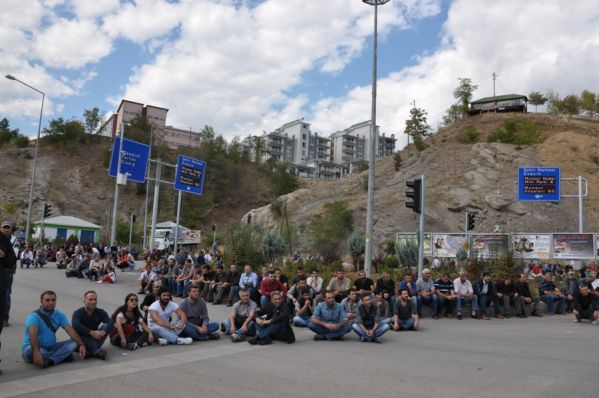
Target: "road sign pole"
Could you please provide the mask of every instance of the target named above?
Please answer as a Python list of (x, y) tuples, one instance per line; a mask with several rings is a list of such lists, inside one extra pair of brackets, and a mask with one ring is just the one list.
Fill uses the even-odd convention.
[(150, 251), (153, 249), (154, 245), (157, 219), (158, 213), (159, 197), (160, 189), (161, 173), (162, 163), (159, 157), (156, 162), (156, 178), (154, 182), (154, 195), (152, 215), (152, 220), (150, 238), (148, 248), (149, 246)]
[(129, 240), (128, 247), (130, 250), (132, 242), (132, 238), (133, 220), (133, 211), (130, 216), (130, 227)]
[(418, 268), (418, 278), (422, 278), (422, 274), (424, 259), (424, 226), (425, 204), (424, 200), (425, 194), (425, 176), (421, 174), (420, 178), (421, 182), (420, 199), (421, 212), (420, 213), (419, 238)]
[(180, 223), (180, 216), (182, 200), (182, 191), (178, 191), (177, 206), (176, 221), (176, 225), (174, 243), (174, 255), (177, 256), (178, 252), (178, 243)]
[(116, 246), (116, 222), (118, 210), (119, 196), (119, 178), (121, 171), (121, 165), (123, 148), (124, 138), (124, 123), (121, 123), (120, 134), (119, 150), (118, 154), (117, 169), (116, 175), (114, 201), (113, 206), (112, 219), (110, 241), (111, 246)]
[(578, 189), (579, 211), (579, 233), (584, 233), (584, 210), (583, 205), (584, 207), (583, 200), (583, 178), (582, 176), (578, 176)]

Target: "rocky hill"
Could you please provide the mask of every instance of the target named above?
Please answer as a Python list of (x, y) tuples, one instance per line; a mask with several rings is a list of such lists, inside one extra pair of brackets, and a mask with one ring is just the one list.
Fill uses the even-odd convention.
[[(560, 166), (564, 177), (585, 176), (589, 181), (589, 196), (585, 201), (585, 231), (592, 232), (597, 231), (599, 210), (597, 184), (599, 180), (599, 122), (528, 113), (530, 114), (485, 114), (455, 123), (426, 140), (427, 148), (420, 153), (411, 145), (401, 151), (402, 165), (399, 171), (395, 170), (393, 156), (377, 161), (374, 221), (374, 241), (380, 248), (385, 240), (394, 239), (396, 232), (416, 231), (418, 227), (418, 216), (405, 206), (406, 181), (414, 179), (422, 174), (426, 176), (426, 195), (425, 230), (432, 232), (463, 232), (465, 212), (475, 212), (477, 216), (475, 232), (491, 232), (498, 226), (503, 231), (543, 232), (560, 231), (578, 231), (578, 199), (564, 198), (558, 203), (543, 202), (539, 203), (521, 202), (517, 201), (517, 171), (519, 166)], [(321, 212), (324, 204), (333, 201), (345, 201), (354, 214), (355, 230), (365, 230), (366, 205), (365, 172), (338, 181), (304, 180), (302, 189), (279, 198), (286, 205), (289, 218), (296, 229), (301, 242), (307, 243), (306, 227), (314, 215)], [(487, 142), (488, 135), (505, 124), (507, 120), (538, 125), (546, 140), (541, 144), (526, 146)], [(274, 216), (270, 205), (251, 210), (252, 221), (267, 227), (277, 227), (281, 221)], [(466, 143), (464, 135), (469, 127), (475, 127), (480, 135), (479, 143)], [(577, 185), (565, 182), (562, 186), (562, 194), (577, 194)]]

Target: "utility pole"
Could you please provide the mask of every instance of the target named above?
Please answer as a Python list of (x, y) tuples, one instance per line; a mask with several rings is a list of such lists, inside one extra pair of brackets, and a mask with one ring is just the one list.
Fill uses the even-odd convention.
[(161, 177), (162, 162), (159, 157), (156, 162), (156, 176), (154, 190), (154, 195), (152, 215), (152, 220), (150, 236), (149, 245), (149, 249), (152, 250), (154, 246), (156, 227), (158, 212)]
[(497, 113), (496, 93), (495, 89), (495, 85), (496, 79), (499, 75), (494, 72), (493, 72), (492, 76), (493, 80), (493, 90), (494, 108), (494, 112)]
[(146, 186), (144, 214), (143, 238), (142, 248), (147, 248), (147, 217), (148, 213), (147, 208), (148, 208), (149, 190), (149, 179), (147, 178), (150, 174), (150, 169), (152, 152), (153, 136), (153, 132), (154, 128), (152, 124), (150, 131), (150, 147), (149, 152), (146, 178), (145, 182)]
[(176, 222), (176, 227), (174, 241), (174, 255), (177, 256), (178, 252), (179, 237), (180, 221), (180, 217), (182, 198), (182, 191), (179, 190), (178, 193), (177, 201)]
[(130, 225), (129, 242), (128, 247), (130, 250), (132, 243), (132, 232), (134, 220), (135, 217), (133, 211), (130, 216)]
[[(119, 185), (122, 181), (121, 170), (122, 157), (123, 153), (124, 135), (124, 122), (121, 122), (120, 130), (119, 145), (119, 149), (117, 167), (113, 208), (111, 229), (110, 242), (110, 246), (116, 246), (116, 229), (118, 208), (119, 196)], [(123, 184), (126, 185), (126, 179)]]

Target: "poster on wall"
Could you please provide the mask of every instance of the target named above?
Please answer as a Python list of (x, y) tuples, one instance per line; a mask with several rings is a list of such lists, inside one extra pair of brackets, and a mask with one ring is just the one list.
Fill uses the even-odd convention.
[[(418, 246), (418, 234), (414, 233), (396, 233), (396, 246), (400, 248), (412, 244)], [(424, 233), (424, 256), (432, 256), (432, 233)]]
[(595, 238), (593, 234), (565, 234), (557, 233), (553, 235), (553, 258), (558, 259), (593, 259), (595, 256)]
[(506, 234), (471, 234), (471, 250), (471, 254), (476, 253), (476, 256), (482, 258), (489, 258), (500, 257), (506, 254), (508, 249), (509, 236)]
[(528, 259), (548, 259), (552, 258), (551, 246), (552, 240), (552, 234), (533, 234), (517, 233), (512, 235), (512, 247), (515, 258)]
[(464, 245), (467, 241), (466, 234), (436, 233), (433, 236), (433, 256), (445, 258), (455, 258), (460, 249), (463, 249)]

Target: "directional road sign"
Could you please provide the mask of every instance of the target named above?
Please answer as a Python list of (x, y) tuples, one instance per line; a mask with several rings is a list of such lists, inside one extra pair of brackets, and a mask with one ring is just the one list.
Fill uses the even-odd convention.
[(518, 179), (518, 197), (519, 201), (560, 201), (560, 167), (540, 167), (524, 168), (519, 168)]
[(175, 180), (174, 188), (181, 191), (191, 193), (202, 196), (204, 183), (204, 176), (206, 167), (206, 163), (203, 161), (181, 155), (179, 155)]
[[(125, 138), (123, 144), (123, 156), (121, 160), (121, 174), (127, 175), (127, 179), (130, 180), (141, 183), (145, 183), (146, 172), (150, 149), (148, 145)], [(118, 165), (118, 155), (120, 144), (120, 137), (117, 136), (114, 141), (111, 162), (109, 171), (109, 175), (116, 178)]]

